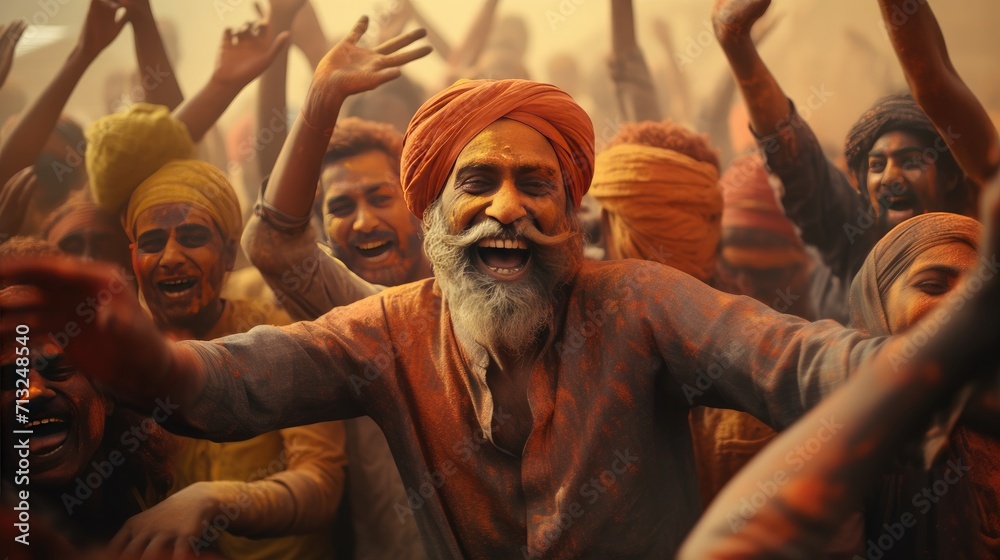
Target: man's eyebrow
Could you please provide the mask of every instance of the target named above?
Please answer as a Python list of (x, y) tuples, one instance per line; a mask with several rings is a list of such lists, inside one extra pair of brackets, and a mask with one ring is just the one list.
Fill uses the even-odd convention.
[(148, 237), (165, 234), (165, 230), (161, 228), (156, 228), (158, 229), (147, 230), (138, 235), (139, 238)]
[(909, 275), (911, 278), (920, 274), (927, 272), (939, 272), (952, 277), (957, 277), (962, 275), (966, 272), (958, 267), (937, 263), (923, 266), (915, 270)]
[[(910, 147), (905, 147), (888, 153), (891, 157), (900, 157), (914, 152), (923, 153), (924, 149), (914, 146)], [(871, 151), (868, 155), (869, 158), (874, 157), (886, 157), (886, 152), (882, 151)]]
[[(554, 179), (558, 177), (559, 171), (553, 168), (549, 165), (538, 163), (525, 163), (517, 166), (514, 172), (518, 175), (529, 174), (537, 174), (542, 175), (549, 179)], [(497, 164), (486, 162), (476, 162), (461, 166), (456, 173), (456, 177), (466, 174), (477, 172), (491, 173), (495, 174), (500, 172), (501, 166)]]
[[(373, 194), (383, 187), (392, 187), (388, 182), (376, 182), (364, 186), (358, 187), (365, 196)], [(343, 202), (346, 200), (352, 200), (352, 197), (348, 194), (341, 194), (326, 200), (326, 205), (328, 206)]]

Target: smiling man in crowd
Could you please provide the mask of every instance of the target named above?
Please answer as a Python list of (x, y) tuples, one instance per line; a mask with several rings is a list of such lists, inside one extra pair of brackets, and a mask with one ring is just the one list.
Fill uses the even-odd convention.
[[(459, 81), (430, 99), (415, 115), (404, 140), (401, 181), (409, 210), (424, 219), (426, 250), (436, 277), (393, 288), (310, 321), (279, 328), (264, 326), (214, 342), (171, 342), (155, 331), (129, 298), (117, 298), (104, 309), (104, 317), (66, 349), (80, 365), (140, 402), (168, 395), (182, 407), (170, 421), (173, 429), (223, 440), (244, 438), (279, 427), (368, 414), (383, 428), (406, 486), (419, 489), (422, 502), (412, 504), (429, 557), (615, 558), (672, 556), (700, 512), (684, 388), (702, 387), (704, 403), (747, 411), (776, 428), (785, 427), (854, 372), (884, 367), (914, 340), (908, 335), (872, 341), (829, 322), (812, 323), (780, 314), (752, 300), (718, 293), (687, 275), (657, 263), (630, 260), (604, 263), (585, 262), (575, 209), (592, 181), (595, 135), (589, 117), (563, 90), (523, 80)], [(426, 48), (396, 53), (420, 35), (410, 34), (369, 51), (355, 46), (367, 26), (365, 19), (320, 63), (307, 99), (276, 164), (274, 181), (315, 180), (320, 171), (289, 166), (292, 149), (324, 151), (344, 98), (398, 76), (398, 65), (428, 53)], [(907, 361), (893, 362), (899, 379), (909, 379), (925, 368), (995, 367), (999, 327), (994, 312), (1000, 290), (995, 274), (965, 305), (945, 304), (952, 321), (921, 341)], [(4, 311), (41, 329), (65, 319), (65, 304), (98, 289), (106, 280), (102, 270), (51, 262), (7, 264), (5, 275), (38, 286), (46, 296), (33, 307), (7, 306)], [(988, 250), (995, 251), (997, 233), (990, 228)]]
[(420, 222), (407, 210), (399, 182), (399, 161), (403, 137), (390, 125), (349, 118), (339, 122), (325, 156), (322, 177), (324, 192), (321, 204), (326, 232), (333, 245), (335, 255), (353, 271), (370, 283), (393, 286), (430, 277), (430, 266), (420, 249)]

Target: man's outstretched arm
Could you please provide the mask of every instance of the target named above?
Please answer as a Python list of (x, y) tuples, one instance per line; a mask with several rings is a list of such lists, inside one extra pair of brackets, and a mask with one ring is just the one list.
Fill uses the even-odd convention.
[[(915, 100), (926, 113), (943, 138), (954, 139), (950, 149), (956, 160), (968, 176), (979, 185), (986, 184), (1000, 168), (1000, 142), (997, 131), (983, 106), (957, 73), (950, 60), (943, 35), (931, 8), (927, 2), (918, 2), (913, 13), (911, 3), (900, 0), (878, 0), (879, 5), (889, 36)], [(896, 12), (908, 15), (902, 24), (895, 24), (893, 18)]]
[[(298, 323), (284, 328), (258, 327), (246, 333), (209, 342), (169, 340), (147, 316), (116, 267), (61, 257), (41, 260), (4, 261), (0, 267), (3, 284), (29, 286), (33, 294), (1, 307), (0, 335), (11, 341), (16, 336), (42, 337), (49, 333), (65, 333), (65, 353), (83, 373), (106, 384), (128, 403), (142, 410), (159, 410), (167, 414), (166, 427), (180, 434), (220, 441), (245, 439), (277, 429), (363, 415), (362, 399), (370, 397), (373, 391), (358, 391), (356, 382), (387, 344), (388, 336), (374, 308), (380, 308), (377, 301), (347, 313), (341, 308), (317, 323)], [(378, 371), (379, 377), (392, 378), (393, 371)], [(81, 314), (82, 307), (95, 312)]]

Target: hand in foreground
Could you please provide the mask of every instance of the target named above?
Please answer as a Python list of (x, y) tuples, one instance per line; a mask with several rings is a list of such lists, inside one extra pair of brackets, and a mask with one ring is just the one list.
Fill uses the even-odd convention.
[(104, 381), (128, 395), (145, 398), (155, 391), (172, 364), (172, 354), (169, 342), (142, 309), (136, 296), (120, 268), (106, 263), (86, 263), (74, 258), (49, 257), (34, 259), (10, 259), (0, 263), (0, 280), (5, 286), (22, 285), (34, 287), (30, 296), (4, 302), (0, 308), (0, 340), (9, 341), (24, 334), (22, 325), (27, 327), (30, 337), (50, 335), (64, 342), (66, 355), (88, 376)]
[[(156, 558), (172, 560), (202, 558), (217, 540), (220, 532), (212, 523), (212, 519), (219, 513), (212, 490), (219, 483), (199, 482), (185, 488), (153, 507), (130, 518), (112, 540), (109, 547), (114, 557), (124, 560)], [(228, 507), (238, 508), (238, 504), (234, 503)], [(222, 512), (232, 516), (233, 512)]]
[(368, 19), (365, 15), (356, 23), (350, 34), (334, 46), (320, 62), (315, 72), (304, 109), (311, 109), (312, 114), (306, 114), (307, 121), (315, 125), (331, 122), (336, 118), (336, 114), (324, 114), (334, 107), (340, 107), (334, 100), (343, 101), (347, 96), (373, 89), (401, 75), (399, 67), (425, 56), (432, 51), (430, 45), (399, 52), (427, 34), (424, 29), (418, 29), (391, 39), (372, 49), (363, 48), (357, 44), (368, 28)]

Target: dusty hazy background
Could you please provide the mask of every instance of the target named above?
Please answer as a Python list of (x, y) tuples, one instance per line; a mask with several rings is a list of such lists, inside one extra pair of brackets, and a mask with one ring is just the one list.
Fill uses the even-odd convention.
[[(833, 94), (809, 118), (826, 143), (839, 145), (852, 121), (885, 90), (906, 87), (884, 35), (874, 0), (774, 0), (769, 14), (780, 18), (775, 31), (762, 47), (763, 55), (790, 96), (802, 103), (816, 87)], [(562, 51), (574, 54), (585, 72), (603, 71), (609, 41), (609, 3), (605, 0), (502, 0), (498, 14), (520, 14), (530, 29), (528, 65), (535, 79), (546, 80), (545, 63), (553, 55)], [(650, 23), (659, 16), (671, 25), (676, 51), (684, 58), (682, 69), (696, 100), (703, 98), (727, 69), (709, 28), (708, 17), (715, 0), (635, 0), (637, 32), (650, 66), (662, 65), (667, 57), (653, 37)], [(933, 1), (956, 67), (990, 110), (1000, 111), (1000, 70), (996, 61), (1000, 48), (1000, 3), (996, 0)], [(53, 75), (75, 41), (90, 0), (2, 0), (0, 22), (19, 17), (47, 25), (23, 40), (10, 79), (33, 96)], [(180, 54), (175, 64), (184, 93), (189, 95), (207, 80), (215, 61), (217, 46), (224, 26), (238, 26), (255, 14), (251, 0), (151, 0), (158, 19), (173, 21), (179, 29)], [(89, 70), (69, 102), (68, 112), (84, 123), (100, 115), (104, 78), (110, 70), (135, 67), (131, 30), (129, 26)], [(461, 39), (480, 5), (478, 1), (446, 0), (412, 0), (453, 45)], [(390, 2), (312, 0), (328, 37), (341, 36), (359, 15), (366, 13), (376, 18), (388, 8)], [(310, 76), (303, 57), (293, 49), (288, 98), (293, 105), (302, 97)], [(443, 64), (433, 55), (411, 66), (410, 75), (431, 87), (438, 87)], [(224, 125), (238, 113), (248, 109), (250, 85), (222, 119)], [(44, 8), (47, 4), (59, 8), (49, 15)]]

